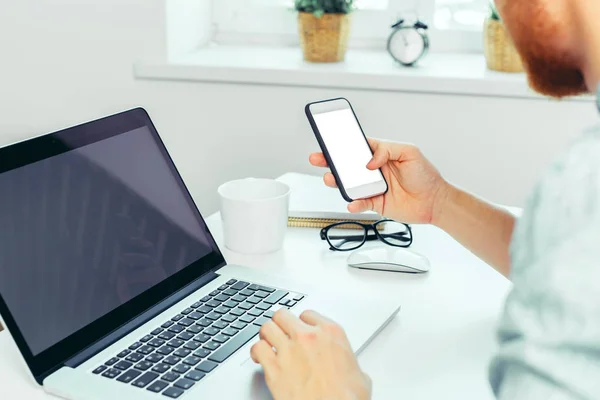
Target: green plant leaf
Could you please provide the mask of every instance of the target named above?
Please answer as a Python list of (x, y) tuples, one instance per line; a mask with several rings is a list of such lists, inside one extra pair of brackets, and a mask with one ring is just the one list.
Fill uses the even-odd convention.
[(339, 13), (346, 14), (352, 12), (354, 9), (355, 0), (295, 0), (294, 6), (297, 11), (312, 13), (316, 16), (319, 17), (326, 13)]

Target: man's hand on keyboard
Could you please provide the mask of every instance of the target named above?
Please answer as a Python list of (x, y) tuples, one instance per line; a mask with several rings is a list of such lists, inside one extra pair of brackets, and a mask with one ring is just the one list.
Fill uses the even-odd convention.
[(299, 319), (286, 309), (281, 309), (275, 313), (271, 321), (264, 324), (259, 332), (261, 340), (252, 347), (251, 354), (254, 361), (261, 364), (264, 370), (266, 382), (275, 400), (347, 399), (358, 400), (369, 399), (371, 394), (371, 379), (361, 371), (345, 333), (341, 327), (330, 320), (313, 311), (304, 311)]

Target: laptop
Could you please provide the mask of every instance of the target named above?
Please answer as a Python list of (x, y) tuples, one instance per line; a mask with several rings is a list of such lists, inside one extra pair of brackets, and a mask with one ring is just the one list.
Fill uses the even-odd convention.
[(67, 399), (270, 398), (260, 369), (249, 357), (249, 349), (258, 339), (259, 328), (280, 308), (285, 307), (297, 314), (308, 308), (318, 310), (344, 325), (354, 350), (358, 353), (400, 309), (394, 302), (342, 293), (338, 288), (292, 282), (245, 267), (228, 265), (145, 110), (138, 108), (1, 148), (0, 156), (0, 316), (35, 381), (48, 392)]

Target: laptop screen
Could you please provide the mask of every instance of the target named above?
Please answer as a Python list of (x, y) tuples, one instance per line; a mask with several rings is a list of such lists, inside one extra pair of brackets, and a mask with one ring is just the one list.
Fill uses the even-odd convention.
[(178, 173), (170, 165), (161, 142), (154, 137), (149, 126), (141, 126), (79, 147), (0, 173), (0, 293), (33, 357), (121, 306), (214, 251), (215, 246), (186, 191), (182, 189)]

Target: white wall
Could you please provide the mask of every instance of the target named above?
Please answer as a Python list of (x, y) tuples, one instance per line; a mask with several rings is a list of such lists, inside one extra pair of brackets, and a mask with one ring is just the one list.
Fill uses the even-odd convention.
[(0, 143), (6, 143), (141, 104), (150, 112), (203, 213), (207, 214), (217, 209), (216, 186), (225, 180), (245, 176), (276, 176), (288, 170), (315, 172), (306, 162), (309, 151), (316, 149), (316, 144), (303, 114), (303, 105), (310, 100), (342, 95), (352, 100), (368, 135), (417, 143), (449, 179), (494, 201), (519, 205), (544, 167), (582, 128), (596, 121), (595, 109), (591, 103), (400, 93), (177, 82), (137, 81), (132, 78), (132, 65), (135, 60), (164, 57), (165, 48), (165, 0), (2, 0), (0, 7)]

